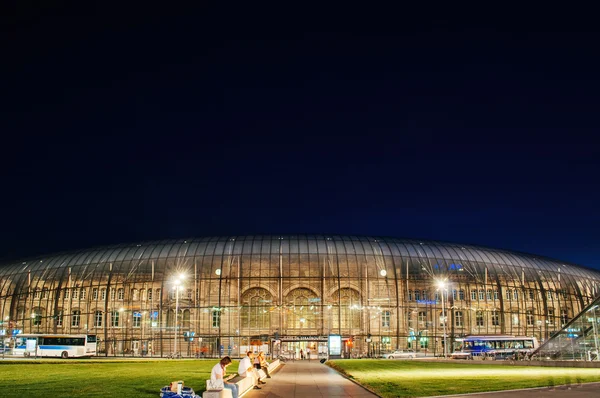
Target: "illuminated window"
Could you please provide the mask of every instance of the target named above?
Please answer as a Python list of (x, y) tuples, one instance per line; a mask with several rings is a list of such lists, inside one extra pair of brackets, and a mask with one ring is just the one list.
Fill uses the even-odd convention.
[(138, 328), (141, 326), (142, 313), (138, 311), (134, 311), (133, 313), (133, 317), (132, 322), (133, 327)]
[(426, 322), (427, 316), (425, 315), (427, 315), (425, 311), (420, 311), (418, 314), (418, 320), (420, 324), (424, 324)]
[(244, 330), (246, 328), (253, 329), (268, 329), (271, 322), (271, 314), (270, 309), (273, 304), (272, 301), (272, 296), (265, 288), (251, 288), (243, 293), (241, 300), (242, 305), (241, 314), (241, 326)]

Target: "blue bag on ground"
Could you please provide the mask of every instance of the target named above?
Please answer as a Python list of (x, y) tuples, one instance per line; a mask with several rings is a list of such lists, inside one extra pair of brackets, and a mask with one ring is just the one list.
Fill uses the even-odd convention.
[(166, 386), (162, 388), (161, 387), (160, 397), (163, 398), (201, 398), (197, 395), (196, 395), (193, 389), (189, 387), (184, 387), (183, 386), (181, 395), (171, 391), (170, 386)]

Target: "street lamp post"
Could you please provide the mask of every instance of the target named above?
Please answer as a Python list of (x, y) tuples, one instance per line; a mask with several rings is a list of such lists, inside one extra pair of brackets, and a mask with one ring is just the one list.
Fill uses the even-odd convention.
[(446, 334), (447, 336), (446, 327), (447, 320), (446, 316), (445, 307), (444, 293), (446, 289), (446, 282), (445, 280), (441, 280), (439, 281), (438, 282), (438, 288), (440, 289), (442, 297), (442, 308), (443, 330), (443, 342), (444, 358), (447, 358), (447, 345)]
[(179, 291), (181, 288), (182, 280), (185, 278), (184, 275), (179, 275), (179, 277), (174, 280), (174, 287), (176, 299), (175, 316), (175, 328), (174, 351), (174, 358), (178, 358), (178, 350), (177, 346), (178, 340), (178, 322), (179, 300)]

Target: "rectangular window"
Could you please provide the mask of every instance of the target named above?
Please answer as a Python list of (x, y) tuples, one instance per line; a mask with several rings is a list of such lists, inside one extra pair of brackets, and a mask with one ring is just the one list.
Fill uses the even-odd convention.
[(499, 312), (497, 311), (492, 311), (491, 316), (491, 321), (493, 326), (498, 326), (500, 325), (500, 321)]
[(408, 290), (408, 301), (412, 301), (412, 291), (410, 290)]
[(512, 325), (514, 326), (518, 326), (519, 324), (519, 316), (518, 312), (512, 312)]
[(391, 321), (390, 323), (391, 318), (390, 311), (383, 311), (381, 317), (382, 327), (387, 328), (385, 327), (390, 327)]
[(477, 291), (475, 290), (471, 290), (471, 299), (472, 301), (476, 301), (477, 299)]
[(41, 299), (46, 299), (47, 297), (47, 289), (45, 288), (43, 288), (41, 292)]
[(476, 314), (476, 326), (484, 326), (484, 319), (483, 312), (481, 311), (477, 311)]
[(419, 301), (420, 299), (420, 293), (417, 289), (416, 291), (415, 289), (414, 294), (415, 301)]
[(548, 309), (548, 315), (547, 317), (548, 325), (554, 325), (554, 319), (555, 313), (554, 309)]
[(512, 291), (509, 289), (507, 289), (505, 293), (505, 298), (510, 301), (512, 298)]
[(94, 326), (97, 327), (102, 327), (103, 325), (103, 312), (98, 310), (96, 312), (95, 310)]
[[(114, 327), (118, 327), (119, 325), (119, 321), (120, 315), (119, 311), (112, 311), (111, 314), (111, 326)], [(111, 290), (112, 292), (112, 289)]]
[(533, 310), (527, 310), (526, 313), (526, 318), (527, 326), (534, 326), (535, 324), (534, 316), (533, 314)]
[(189, 288), (188, 290), (187, 288), (187, 297), (189, 300), (193, 300), (193, 289)]
[(33, 298), (35, 299), (39, 299), (40, 293), (41, 292), (37, 289), (34, 290)]
[(110, 299), (111, 301), (115, 300), (116, 295), (116, 291), (115, 288), (110, 288)]
[(479, 299), (480, 301), (484, 301), (485, 299), (485, 294), (484, 290), (479, 290)]
[(92, 291), (92, 300), (96, 301), (98, 298), (98, 288), (93, 288)]
[(552, 300), (552, 292), (551, 290), (547, 290), (547, 298), (548, 300)]
[(55, 317), (55, 323), (57, 327), (62, 327), (63, 325), (63, 316), (62, 311), (59, 311)]
[(420, 311), (418, 314), (418, 320), (420, 324), (425, 324), (427, 318), (426, 313), (425, 311)]
[(212, 327), (215, 328), (219, 328), (220, 326), (220, 311), (214, 310), (212, 313)]
[(81, 288), (80, 293), (80, 300), (85, 300), (86, 298), (86, 290), (85, 288)]
[(452, 294), (453, 300), (455, 300), (456, 301), (458, 297), (458, 293), (456, 289), (454, 289), (452, 290)]
[(498, 290), (494, 290), (494, 300), (498, 300), (499, 298), (499, 294)]
[(121, 301), (124, 300), (124, 290), (123, 288), (119, 288), (117, 292), (117, 299)]
[(535, 294), (533, 289), (529, 289), (528, 294), (529, 292), (529, 300), (534, 300)]
[(487, 289), (487, 292), (486, 297), (488, 301), (491, 301), (492, 299), (492, 291), (491, 289)]
[(154, 300), (153, 299), (153, 291), (152, 289), (148, 289), (147, 292), (147, 299), (150, 301)]
[(423, 290), (422, 293), (422, 298), (423, 300), (427, 300), (428, 299), (428, 295), (426, 290)]
[(68, 299), (69, 297), (69, 289), (67, 288), (63, 290), (63, 297), (64, 299)]
[(81, 314), (80, 310), (73, 310), (72, 315), (72, 319), (71, 326), (74, 327), (79, 327), (80, 325), (80, 320)]
[(513, 292), (513, 298), (516, 302), (518, 300), (519, 296), (518, 290), (516, 289), (514, 289)]
[(561, 317), (561, 325), (563, 326), (569, 322), (568, 311), (565, 309), (564, 309), (560, 311)]
[(465, 291), (462, 289), (460, 289), (459, 292), (459, 299), (462, 301), (466, 300), (465, 299)]
[(72, 297), (74, 300), (78, 299), (78, 290), (79, 290), (76, 286), (74, 289), (73, 287)]
[(138, 311), (134, 311), (133, 314), (133, 327), (139, 328), (141, 325), (142, 313)]
[(106, 300), (106, 289), (104, 288), (102, 289), (101, 290), (101, 299), (102, 301)]
[(458, 327), (462, 327), (463, 325), (463, 315), (462, 311), (455, 311), (454, 316), (455, 314), (455, 326)]

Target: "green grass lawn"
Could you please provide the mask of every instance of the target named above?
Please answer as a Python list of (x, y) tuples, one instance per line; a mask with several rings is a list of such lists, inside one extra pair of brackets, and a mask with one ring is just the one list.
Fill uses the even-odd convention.
[[(176, 380), (183, 380), (186, 386), (192, 387), (199, 395), (205, 390), (206, 380), (210, 378), (210, 371), (219, 359), (205, 360), (103, 360), (88, 359), (84, 360), (74, 360), (0, 361), (0, 395), (5, 396), (10, 395), (28, 397), (149, 397), (159, 398), (160, 388)], [(237, 371), (237, 361), (228, 367), (228, 374)]]
[(565, 368), (491, 365), (479, 362), (459, 363), (383, 360), (337, 360), (326, 363), (385, 398), (398, 397), (417, 397), (526, 388), (584, 382), (600, 381), (600, 369)]

